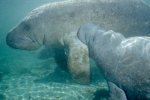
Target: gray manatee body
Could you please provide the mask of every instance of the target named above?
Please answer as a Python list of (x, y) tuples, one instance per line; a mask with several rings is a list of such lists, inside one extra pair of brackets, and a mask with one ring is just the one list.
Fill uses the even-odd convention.
[[(44, 45), (47, 48), (68, 48), (69, 62), (70, 70), (73, 74), (74, 77), (79, 78), (83, 75), (83, 78), (79, 79), (80, 81), (86, 79), (84, 83), (88, 82), (90, 78), (89, 77), (89, 72), (88, 56), (88, 52), (87, 47), (76, 38), (76, 32), (71, 32), (78, 30), (79, 26), (85, 23), (89, 23), (91, 22), (103, 27), (107, 29), (112, 29), (118, 32), (120, 32), (127, 36), (136, 35), (146, 35), (150, 30), (149, 28), (150, 24), (150, 8), (142, 3), (141, 0), (69, 0), (65, 1), (57, 2), (47, 4), (37, 8), (32, 11), (15, 27), (8, 33), (6, 41), (9, 46), (18, 49), (28, 50), (32, 50), (37, 49)], [(71, 56), (73, 54), (79, 55), (79, 57)], [(78, 68), (74, 68), (73, 66), (79, 66)], [(76, 53), (85, 52), (82, 54), (78, 54)], [(69, 40), (71, 36), (72, 40)], [(83, 59), (76, 59), (81, 58)]]
[(104, 29), (98, 27), (93, 24), (88, 24), (81, 26), (81, 27), (78, 32), (78, 36), (81, 41), (86, 44), (89, 48), (90, 55), (96, 62), (101, 69), (108, 82), (110, 88), (111, 96), (112, 100), (126, 100), (125, 94), (126, 95), (128, 100), (150, 100), (150, 37), (135, 37), (125, 38), (122, 34), (115, 32), (111, 30), (110, 31), (102, 30)]
[(47, 4), (35, 9), (28, 14), (20, 23), (19, 25), (18, 25), (10, 31), (7, 37), (7, 44), (11, 46), (12, 47), (22, 49), (32, 49), (37, 48), (44, 44), (44, 45), (48, 45), (50, 46), (55, 44), (60, 44), (60, 43), (62, 39), (60, 38), (64, 36), (64, 35), (77, 30), (81, 24), (88, 23), (92, 22), (102, 27), (107, 29), (111, 29), (115, 31), (120, 32), (127, 36), (143, 35), (147, 35), (150, 31), (150, 7), (147, 6), (142, 3), (141, 0), (69, 0), (65, 1)]

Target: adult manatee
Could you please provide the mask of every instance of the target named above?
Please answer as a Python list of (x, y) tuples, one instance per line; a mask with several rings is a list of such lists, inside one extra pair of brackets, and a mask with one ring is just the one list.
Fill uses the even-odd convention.
[(79, 39), (89, 47), (90, 54), (91, 56), (102, 70), (106, 79), (107, 79), (110, 90), (110, 94), (111, 98), (110, 100), (126, 100), (126, 95), (128, 100), (150, 100), (150, 37), (135, 37), (125, 38), (122, 34), (115, 32), (111, 30), (110, 31), (102, 30), (104, 29), (98, 27), (93, 24), (88, 24), (81, 26), (78, 32), (78, 35)]
[[(149, 28), (150, 24), (150, 8), (142, 3), (140, 0), (69, 0), (65, 1), (57, 2), (47, 4), (35, 9), (28, 14), (19, 24), (8, 33), (7, 38), (7, 44), (11, 47), (19, 49), (30, 50), (37, 49), (44, 45), (47, 48), (59, 48), (61, 47), (65, 49), (67, 48), (68, 62), (68, 68), (74, 79), (82, 83), (89, 83), (90, 77), (88, 53), (87, 47), (76, 38), (76, 32), (70, 33), (73, 31), (77, 30), (81, 24), (92, 22), (103, 27), (107, 29), (112, 29), (116, 31), (121, 32), (127, 36), (134, 35), (143, 35), (147, 34), (150, 30)], [(128, 34), (132, 32), (133, 34)]]

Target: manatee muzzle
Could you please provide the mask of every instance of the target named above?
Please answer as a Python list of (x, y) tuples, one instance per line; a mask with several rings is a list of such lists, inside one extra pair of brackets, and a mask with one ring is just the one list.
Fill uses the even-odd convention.
[(18, 49), (29, 50), (33, 50), (39, 48), (40, 46), (37, 42), (33, 40), (29, 37), (27, 37), (27, 36), (23, 34), (19, 35), (21, 34), (11, 33), (12, 32), (8, 33), (7, 38), (6, 36), (6, 41), (7, 45), (13, 48)]

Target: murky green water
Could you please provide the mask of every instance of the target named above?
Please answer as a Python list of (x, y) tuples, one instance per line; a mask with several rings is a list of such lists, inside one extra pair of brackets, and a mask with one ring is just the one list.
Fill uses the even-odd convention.
[[(74, 83), (72, 83), (70, 77), (67, 72), (64, 71), (57, 66), (55, 60), (51, 58), (43, 60), (37, 58), (38, 51), (25, 51), (13, 49), (7, 46), (5, 40), (7, 32), (18, 23), (22, 20), (23, 17), (33, 9), (41, 5), (50, 2), (54, 2), (59, 1), (61, 0), (1, 0), (0, 3), (0, 100), (90, 100), (93, 98), (93, 94), (98, 88), (107, 89), (107, 86), (104, 81), (102, 84), (97, 85), (93, 86), (92, 84), (88, 86), (86, 85), (81, 85)], [(94, 79), (96, 85), (99, 82), (97, 80), (96, 78)], [(100, 75), (101, 74), (97, 73), (96, 74)]]
[[(101, 89), (108, 90), (107, 85), (99, 70), (92, 63), (94, 73), (92, 74), (93, 80), (93, 82), (89, 85), (83, 85), (77, 84), (72, 82), (70, 77), (69, 74), (57, 66), (56, 62), (55, 62), (54, 58), (49, 58), (44, 60), (38, 59), (38, 52), (40, 51), (25, 51), (13, 49), (7, 46), (5, 41), (7, 32), (18, 23), (22, 20), (23, 17), (33, 9), (41, 5), (50, 2), (54, 2), (59, 1), (61, 0), (0, 0), (0, 100), (92, 100), (92, 99), (96, 100), (98, 99), (94, 99), (94, 94), (96, 90)], [(146, 0), (143, 2), (149, 6), (150, 2)]]
[(1, 21), (0, 28), (0, 59), (1, 69), (4, 65), (5, 67), (4, 69), (9, 66), (5, 65), (6, 62), (12, 61), (10, 62), (16, 61), (20, 61), (21, 59), (25, 59), (31, 61), (28, 59), (34, 59), (34, 56), (36, 60), (35, 53), (36, 52), (31, 52), (21, 51), (15, 50), (7, 46), (5, 40), (6, 42), (6, 35), (8, 31), (22, 20), (26, 15), (27, 14), (33, 9), (41, 5), (49, 2), (53, 2), (57, 0), (24, 0), (17, 0), (13, 1), (9, 0), (4, 0), (0, 1), (0, 23)]

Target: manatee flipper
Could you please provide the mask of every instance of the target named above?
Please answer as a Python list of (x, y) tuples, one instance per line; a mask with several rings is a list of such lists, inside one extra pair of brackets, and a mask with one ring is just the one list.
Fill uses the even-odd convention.
[(108, 82), (108, 84), (110, 91), (109, 95), (110, 95), (109, 99), (107, 100), (127, 100), (125, 93), (125, 92), (113, 83), (112, 82)]
[(83, 84), (88, 84), (90, 81), (90, 71), (89, 56), (88, 47), (80, 41), (77, 37), (75, 32), (72, 32), (71, 34), (64, 36), (63, 41), (63, 43), (66, 48), (68, 52), (67, 51), (68, 61), (68, 69), (71, 74), (73, 79), (78, 83)]

